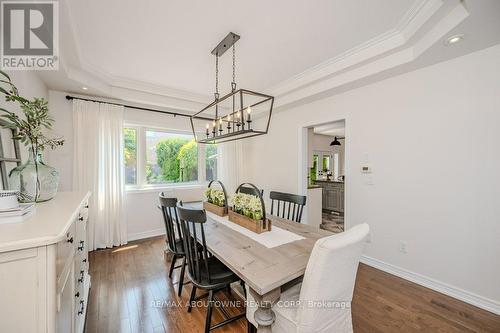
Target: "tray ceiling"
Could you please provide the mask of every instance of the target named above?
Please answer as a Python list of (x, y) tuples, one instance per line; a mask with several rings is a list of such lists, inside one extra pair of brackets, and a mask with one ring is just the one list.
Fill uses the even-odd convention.
[[(214, 58), (209, 52), (230, 30), (242, 36), (237, 45), (237, 80), (240, 86), (276, 95), (278, 107), (326, 93), (348, 88), (366, 78), (371, 78), (394, 68), (407, 67), (414, 62), (423, 66), (467, 53), (500, 42), (496, 28), (500, 28), (498, 23), (499, 1), (491, 0), (474, 1), (440, 0), (333, 0), (301, 1), (297, 0), (255, 1), (197, 1), (191, 0), (159, 1), (98, 0), (74, 1), (62, 0), (61, 5), (61, 70), (56, 73), (40, 73), (50, 88), (80, 92), (82, 86), (89, 87), (88, 93), (143, 103), (160, 105), (193, 111), (210, 100), (214, 87)], [(441, 43), (444, 37), (462, 27), (466, 28), (465, 46), (450, 51)], [(221, 92), (229, 90), (231, 56), (228, 52), (221, 60)], [(480, 43), (469, 35), (485, 29), (488, 34), (481, 34)]]

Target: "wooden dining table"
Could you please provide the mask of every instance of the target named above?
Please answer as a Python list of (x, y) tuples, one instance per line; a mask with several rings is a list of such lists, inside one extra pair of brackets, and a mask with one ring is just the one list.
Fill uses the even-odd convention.
[[(281, 228), (301, 236), (304, 238), (291, 242), (270, 248), (213, 219), (207, 213), (207, 221), (204, 226), (207, 246), (210, 252), (243, 280), (248, 287), (258, 306), (255, 315), (255, 320), (258, 324), (258, 332), (272, 332), (272, 325), (275, 320), (275, 315), (272, 309), (272, 305), (279, 300), (283, 286), (304, 275), (311, 252), (316, 241), (321, 238), (331, 236), (331, 232), (303, 224), (283, 219), (272, 215), (267, 217), (272, 221), (272, 226)], [(202, 203), (191, 203), (188, 207), (202, 209)]]

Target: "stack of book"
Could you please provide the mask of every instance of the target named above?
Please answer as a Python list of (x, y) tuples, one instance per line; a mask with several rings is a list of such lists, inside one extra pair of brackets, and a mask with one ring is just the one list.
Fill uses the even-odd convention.
[(8, 209), (0, 209), (0, 224), (11, 223), (15, 223), (22, 222), (26, 220), (35, 214), (35, 203), (29, 203), (27, 204), (21, 204), (17, 207)]

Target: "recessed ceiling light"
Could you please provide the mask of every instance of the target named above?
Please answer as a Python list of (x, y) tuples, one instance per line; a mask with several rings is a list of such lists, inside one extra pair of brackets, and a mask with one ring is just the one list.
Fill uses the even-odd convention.
[(84, 87), (86, 86), (82, 87), (83, 90), (88, 90), (88, 87)]
[(445, 41), (445, 45), (450, 45), (455, 44), (463, 40), (464, 39), (464, 35), (462, 34), (458, 34), (460, 35), (455, 35), (448, 37)]

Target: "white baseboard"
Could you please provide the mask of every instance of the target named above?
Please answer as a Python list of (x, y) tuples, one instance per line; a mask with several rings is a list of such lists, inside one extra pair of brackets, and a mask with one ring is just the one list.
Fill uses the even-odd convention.
[(141, 239), (153, 237), (158, 236), (165, 235), (165, 229), (163, 228), (157, 228), (159, 229), (155, 229), (138, 233), (130, 234), (128, 236), (128, 241), (140, 240)]
[(433, 279), (384, 262), (364, 255), (360, 258), (362, 263), (415, 283), (467, 303), (490, 312), (500, 315), (500, 302), (486, 298), (439, 281)]

